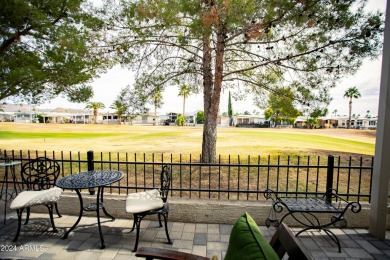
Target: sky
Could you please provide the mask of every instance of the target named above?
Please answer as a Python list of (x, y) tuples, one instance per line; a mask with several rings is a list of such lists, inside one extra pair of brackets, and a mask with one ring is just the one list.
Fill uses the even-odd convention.
[[(353, 100), (352, 113), (358, 115), (365, 116), (369, 110), (371, 116), (377, 116), (378, 112), (379, 94), (381, 74), (381, 56), (374, 60), (364, 60), (362, 65), (358, 71), (353, 75), (345, 78), (338, 82), (336, 88), (330, 90), (330, 94), (333, 99), (328, 107), (329, 112), (327, 116), (332, 116), (332, 111), (337, 110), (337, 115), (348, 115), (349, 105), (349, 100), (343, 97), (346, 90), (351, 87), (356, 86), (361, 94), (361, 98)], [(127, 69), (116, 66), (93, 81), (91, 84), (94, 90), (94, 95), (91, 101), (102, 102), (105, 104), (107, 112), (122, 88), (134, 84), (134, 78), (131, 72)], [(157, 112), (161, 115), (171, 112), (182, 113), (182, 97), (178, 97), (178, 86), (167, 87), (163, 95), (163, 106)], [(261, 109), (253, 105), (252, 99), (249, 95), (245, 100), (237, 101), (232, 99), (234, 113), (244, 113), (246, 110), (252, 113), (255, 111), (262, 113)], [(55, 108), (59, 107), (66, 108), (74, 108), (81, 109), (85, 107), (85, 104), (77, 104), (68, 102), (66, 98), (59, 97), (41, 105), (40, 108)], [(200, 110), (203, 110), (203, 93), (198, 94), (191, 94), (186, 101), (186, 114)], [(385, 13), (386, 5), (386, 0), (369, 0), (366, 9), (374, 11), (379, 10)], [(220, 113), (227, 112), (228, 108), (228, 91), (224, 91), (221, 96), (220, 109)]]

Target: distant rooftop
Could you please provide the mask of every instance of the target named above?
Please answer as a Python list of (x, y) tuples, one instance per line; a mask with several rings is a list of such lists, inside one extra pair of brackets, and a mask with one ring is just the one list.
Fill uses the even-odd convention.
[(35, 112), (46, 112), (61, 113), (65, 113), (76, 114), (81, 112), (84, 113), (89, 113), (90, 110), (86, 109), (63, 108), (58, 107), (54, 109), (38, 108), (40, 107), (31, 106), (27, 104), (10, 104), (6, 103), (1, 105), (1, 109), (5, 112)]

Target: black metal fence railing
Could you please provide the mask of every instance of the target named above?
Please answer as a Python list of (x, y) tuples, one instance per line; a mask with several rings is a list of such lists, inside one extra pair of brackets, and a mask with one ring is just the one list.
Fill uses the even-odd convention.
[(300, 196), (313, 195), (322, 195), (327, 188), (326, 183), (328, 176), (332, 174), (332, 188), (336, 189), (340, 195), (345, 196), (349, 200), (370, 201), (372, 175), (374, 158), (370, 156), (360, 157), (352, 156), (346, 157), (336, 156), (245, 156), (219, 156), (217, 164), (207, 164), (201, 163), (201, 157), (196, 157), (192, 155), (152, 154), (106, 153), (79, 153), (66, 152), (10, 151), (4, 150), (4, 154), (13, 160), (19, 160), (23, 163), (40, 156), (51, 157), (60, 163), (62, 176), (86, 171), (92, 167), (96, 170), (101, 169), (119, 170), (125, 173), (125, 177), (121, 181), (110, 186), (108, 190), (112, 193), (126, 194), (159, 186), (159, 181), (162, 164), (167, 163), (172, 164), (172, 182), (171, 193), (172, 197), (189, 198), (201, 198), (239, 200), (262, 200), (264, 190), (270, 189), (283, 194), (296, 194)]

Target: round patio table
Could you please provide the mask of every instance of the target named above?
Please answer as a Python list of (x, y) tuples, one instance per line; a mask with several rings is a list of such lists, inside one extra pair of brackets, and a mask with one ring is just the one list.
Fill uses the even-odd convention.
[[(21, 165), (21, 161), (5, 161), (4, 163), (0, 163), (0, 167), (4, 167), (4, 173), (3, 180), (0, 192), (0, 200), (2, 200), (5, 202), (4, 213), (4, 225), (6, 224), (7, 204), (16, 197), (21, 190), (20, 186), (17, 180), (15, 168), (16, 165)], [(13, 184), (13, 189), (9, 191), (9, 184)], [(11, 177), (12, 181), (9, 180), (9, 177)], [(11, 176), (8, 176), (10, 172)]]
[[(105, 248), (103, 235), (102, 232), (100, 220), (100, 209), (102, 209), (105, 215), (114, 220), (116, 219), (107, 212), (105, 208), (103, 203), (104, 187), (120, 180), (125, 176), (122, 172), (113, 170), (94, 170), (90, 171), (82, 172), (64, 177), (56, 182), (56, 186), (65, 189), (74, 189), (78, 196), (80, 204), (80, 209), (79, 216), (75, 224), (64, 234), (63, 238), (66, 239), (71, 231), (77, 226), (81, 219), (84, 211), (96, 211), (99, 231), (101, 243), (101, 249)], [(98, 188), (96, 203), (92, 203), (85, 206), (83, 205), (83, 201), (80, 190), (85, 189), (94, 188)]]

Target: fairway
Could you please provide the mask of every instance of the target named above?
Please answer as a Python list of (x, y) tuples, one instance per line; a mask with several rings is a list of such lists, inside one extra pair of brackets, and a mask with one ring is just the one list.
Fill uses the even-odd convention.
[[(197, 155), (201, 154), (202, 138), (202, 127), (150, 126), (106, 125), (88, 124), (84, 125), (64, 124), (40, 124), (0, 123), (0, 149), (13, 150), (64, 151), (84, 152), (91, 150), (98, 152), (160, 153), (179, 154), (190, 154)], [(376, 131), (368, 130), (340, 129), (261, 129), (226, 127), (219, 127), (218, 131), (217, 154), (226, 155), (273, 155), (277, 154), (288, 155), (373, 155), (375, 147), (375, 137)]]

